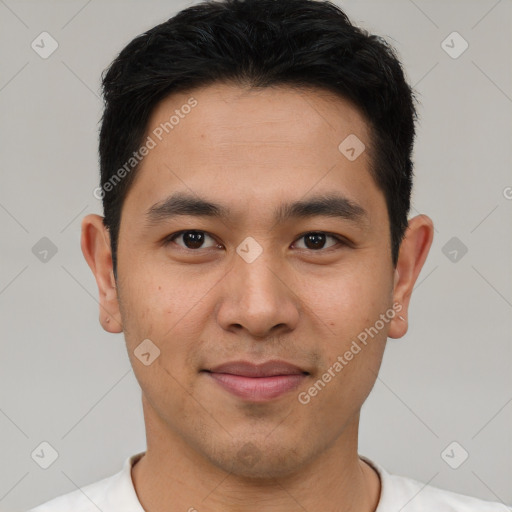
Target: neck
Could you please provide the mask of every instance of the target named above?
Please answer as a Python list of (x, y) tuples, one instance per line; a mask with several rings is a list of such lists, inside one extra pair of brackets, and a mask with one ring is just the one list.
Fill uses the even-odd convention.
[(165, 429), (154, 415), (154, 411), (148, 414), (145, 407), (145, 415), (148, 447), (145, 454), (132, 469), (132, 479), (140, 502), (146, 512), (195, 512), (278, 512), (302, 512), (306, 510), (342, 510), (346, 512), (375, 512), (380, 494), (380, 480), (376, 472), (357, 455), (357, 438), (359, 419), (358, 413), (331, 446), (313, 460), (297, 469), (294, 473), (278, 479), (253, 479), (226, 472), (212, 464), (189, 446), (177, 434)]

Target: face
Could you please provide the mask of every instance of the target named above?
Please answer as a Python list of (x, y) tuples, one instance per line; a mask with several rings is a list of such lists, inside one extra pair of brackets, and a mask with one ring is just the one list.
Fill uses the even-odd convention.
[[(253, 91), (221, 84), (166, 98), (153, 112), (146, 135), (155, 143), (142, 162), (136, 178), (124, 202), (119, 236), (117, 296), (128, 352), (145, 401), (145, 413), (158, 428), (222, 470), (248, 476), (277, 476), (289, 474), (327, 450), (356, 418), (375, 381), (389, 331), (399, 319), (394, 297), (395, 271), (391, 261), (390, 232), (385, 199), (370, 174), (369, 133), (366, 122), (352, 105), (328, 93), (279, 87)], [(349, 148), (339, 144), (353, 134), (367, 147), (356, 159)], [(214, 203), (217, 207), (192, 205), (190, 200)], [(257, 366), (237, 364), (223, 368), (217, 366), (240, 361)], [(135, 354), (145, 352), (146, 365)]]

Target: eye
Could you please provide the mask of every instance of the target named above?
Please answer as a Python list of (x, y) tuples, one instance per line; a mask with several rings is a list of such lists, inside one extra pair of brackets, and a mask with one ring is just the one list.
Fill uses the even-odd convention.
[[(175, 243), (180, 247), (186, 250), (196, 250), (212, 248), (216, 247), (221, 248), (212, 236), (203, 231), (197, 230), (185, 230), (170, 235), (164, 239), (163, 244), (168, 245), (171, 243)], [(296, 247), (317, 252), (323, 249), (329, 249), (337, 245), (347, 245), (347, 241), (341, 237), (323, 232), (309, 232), (300, 236), (297, 240), (304, 240), (304, 247)], [(210, 245), (204, 246), (205, 239), (211, 239)], [(328, 238), (335, 242), (330, 245), (325, 245)], [(182, 243), (177, 243), (176, 240), (181, 240)], [(297, 242), (294, 245), (296, 246)]]
[[(316, 251), (323, 249), (330, 248), (338, 244), (342, 245), (346, 242), (340, 237), (323, 232), (310, 232), (301, 236), (298, 240), (304, 240), (305, 244), (305, 247), (298, 247)], [(325, 247), (325, 241), (329, 238), (336, 242), (329, 246)]]
[[(193, 230), (187, 230), (178, 232), (171, 235), (164, 240), (164, 245), (168, 245), (169, 243), (173, 242), (178, 239), (182, 240), (184, 245), (178, 244), (181, 247), (192, 250), (208, 248), (218, 246), (218, 245), (212, 237), (203, 231)], [(203, 246), (205, 238), (209, 238), (214, 242), (212, 245), (205, 247)]]

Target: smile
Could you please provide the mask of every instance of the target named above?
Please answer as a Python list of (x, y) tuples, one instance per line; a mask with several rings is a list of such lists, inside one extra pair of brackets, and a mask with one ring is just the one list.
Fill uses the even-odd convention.
[(265, 402), (279, 397), (297, 388), (309, 374), (298, 367), (282, 361), (271, 361), (261, 364), (257, 364), (241, 361), (236, 361), (218, 366), (210, 370), (202, 370), (206, 375), (225, 390), (238, 397), (248, 401), (257, 402)]

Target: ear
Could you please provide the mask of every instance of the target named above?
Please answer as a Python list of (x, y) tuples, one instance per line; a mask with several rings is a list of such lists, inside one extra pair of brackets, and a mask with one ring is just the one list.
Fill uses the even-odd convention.
[(100, 308), (99, 315), (100, 323), (105, 330), (111, 333), (119, 333), (123, 331), (118, 299), (116, 283), (113, 272), (113, 267), (109, 233), (103, 222), (103, 217), (93, 214), (85, 217), (82, 222), (81, 247), (84, 256), (95, 277), (99, 292), (99, 302)]
[[(393, 294), (393, 302), (397, 304), (395, 317), (391, 320), (388, 336), (391, 338), (400, 338), (406, 334), (408, 327), (408, 312), (409, 304), (414, 285), (418, 277), (429, 252), (432, 243), (434, 230), (432, 220), (425, 215), (419, 215), (410, 220), (403, 240), (400, 247), (398, 259), (395, 271), (395, 278)], [(398, 303), (402, 306), (400, 309)]]

